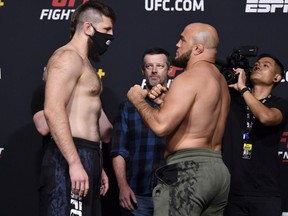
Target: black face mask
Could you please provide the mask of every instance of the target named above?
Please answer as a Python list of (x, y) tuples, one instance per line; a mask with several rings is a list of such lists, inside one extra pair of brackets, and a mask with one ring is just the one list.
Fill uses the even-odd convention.
[(113, 35), (99, 32), (91, 25), (95, 32), (93, 36), (90, 36), (90, 37), (94, 44), (96, 49), (99, 54), (100, 55), (104, 54), (107, 50), (109, 46), (110, 45), (112, 40), (114, 39)]

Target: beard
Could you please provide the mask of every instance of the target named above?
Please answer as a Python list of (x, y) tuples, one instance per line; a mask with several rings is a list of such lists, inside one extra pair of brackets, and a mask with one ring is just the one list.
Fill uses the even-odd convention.
[(89, 38), (87, 42), (88, 44), (88, 58), (93, 61), (95, 62), (99, 62), (100, 60), (100, 56), (96, 48), (96, 47), (91, 39)]
[(167, 78), (160, 78), (154, 79), (156, 78), (150, 78), (152, 77), (148, 78), (146, 76), (146, 84), (149, 89), (151, 89), (158, 84), (161, 84), (163, 86), (165, 83), (165, 79)]
[(176, 57), (173, 59), (172, 60), (172, 65), (177, 66), (175, 67), (186, 68), (188, 63), (188, 62), (190, 58), (190, 56), (192, 52), (192, 50), (188, 51), (177, 58)]

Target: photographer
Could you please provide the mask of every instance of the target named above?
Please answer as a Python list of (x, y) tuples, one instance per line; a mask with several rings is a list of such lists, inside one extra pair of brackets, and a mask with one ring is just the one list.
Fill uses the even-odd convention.
[(262, 54), (258, 58), (250, 74), (249, 79), (251, 85), (251, 89), (247, 87), (246, 74), (242, 68), (233, 69), (238, 79), (235, 84), (229, 84), (231, 97), (230, 109), (223, 141), (223, 158), (231, 174), (231, 185), (228, 202), (225, 211), (225, 216), (281, 216), (281, 205), (279, 171), (278, 146), (282, 133), (288, 117), (288, 102), (272, 94), (272, 90), (281, 80), (284, 76), (284, 70), (283, 66), (279, 60), (271, 55), (267, 54)]

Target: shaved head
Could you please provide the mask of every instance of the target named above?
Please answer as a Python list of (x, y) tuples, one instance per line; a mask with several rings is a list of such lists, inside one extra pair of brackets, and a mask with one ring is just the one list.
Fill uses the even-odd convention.
[(210, 62), (215, 62), (215, 58), (217, 53), (217, 49), (219, 41), (218, 34), (215, 28), (209, 24), (203, 23), (191, 23), (186, 26), (181, 34), (180, 39), (176, 45), (178, 49), (177, 48), (176, 57), (172, 60), (174, 66), (185, 68), (187, 67), (188, 62), (198, 61), (200, 59), (204, 59), (212, 61)]
[(186, 30), (191, 37), (191, 40), (192, 38), (194, 44), (201, 44), (206, 48), (217, 48), (218, 46), (219, 41), (218, 34), (215, 28), (212, 26), (208, 24), (202, 23), (191, 23), (193, 24), (189, 24), (184, 30), (185, 31)]

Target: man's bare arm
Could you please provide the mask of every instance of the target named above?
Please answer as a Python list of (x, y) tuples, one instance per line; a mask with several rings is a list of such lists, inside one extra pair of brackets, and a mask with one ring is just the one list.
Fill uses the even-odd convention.
[(129, 210), (134, 210), (133, 204), (131, 202), (131, 198), (135, 204), (136, 203), (137, 203), (136, 197), (134, 193), (128, 184), (126, 177), (126, 163), (124, 158), (120, 155), (118, 155), (112, 159), (112, 162), (114, 170), (118, 185), (119, 189), (120, 189), (119, 194), (119, 199), (121, 207), (125, 208)]
[(102, 108), (101, 114), (99, 120), (100, 135), (101, 139), (104, 143), (109, 143), (111, 140), (113, 126), (106, 115), (103, 109)]
[[(56, 54), (51, 58), (47, 66), (47, 71), (45, 95), (44, 113), (53, 138), (67, 162), (69, 166), (69, 171), (71, 180), (72, 192), (80, 195), (87, 194), (89, 186), (87, 173), (85, 171), (81, 163), (80, 159), (73, 141), (69, 123), (68, 115), (66, 111), (66, 107), (72, 94), (74, 88), (82, 72), (82, 59), (76, 53), (69, 51), (63, 51), (60, 55)], [(74, 65), (70, 65), (72, 61)]]
[(109, 188), (109, 179), (104, 169), (102, 169), (101, 178), (100, 194), (100, 195), (105, 196)]
[(165, 97), (160, 109), (155, 109), (150, 106), (145, 100), (146, 94), (147, 96), (147, 91), (142, 89), (140, 86), (136, 85), (130, 89), (127, 95), (129, 99), (135, 106), (141, 115), (146, 124), (159, 136), (165, 136), (171, 133), (180, 123), (184, 118), (191, 106), (195, 98), (195, 89), (191, 83), (191, 78), (181, 75), (175, 78), (170, 88)]
[(47, 136), (50, 131), (48, 126), (44, 115), (44, 111), (42, 110), (39, 111), (33, 115), (33, 121), (35, 126), (37, 130), (42, 136)]

